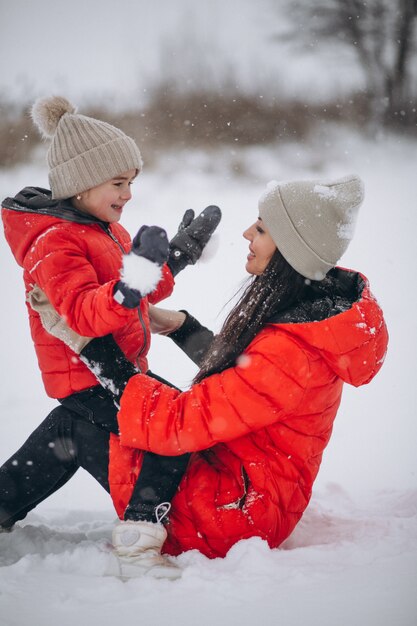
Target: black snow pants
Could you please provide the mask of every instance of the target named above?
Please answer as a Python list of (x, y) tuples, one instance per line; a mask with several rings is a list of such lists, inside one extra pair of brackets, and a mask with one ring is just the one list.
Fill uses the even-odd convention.
[[(94, 387), (60, 400), (61, 405), (54, 409), (20, 448), (0, 469), (0, 526), (7, 528), (25, 517), (28, 512), (67, 482), (81, 466), (87, 471), (109, 492), (108, 471), (110, 433), (118, 433), (116, 405), (128, 380), (136, 371), (110, 335), (92, 340), (83, 350), (81, 356), (100, 380), (97, 370), (102, 375), (101, 386)], [(146, 451), (140, 473), (123, 519), (155, 521), (154, 510), (161, 502), (170, 502), (176, 492), (189, 460), (190, 454), (172, 457), (163, 457)], [(185, 311), (186, 320), (179, 330), (169, 336), (196, 364), (200, 364), (213, 338), (213, 333), (203, 326), (192, 316)], [(146, 373), (166, 384), (171, 384), (151, 372)]]
[[(99, 385), (61, 400), (62, 406), (56, 407), (29, 437), (19, 450), (0, 467), (0, 526), (7, 528), (25, 517), (27, 513), (66, 483), (80, 467), (89, 472), (108, 493), (109, 491), (108, 473), (110, 432), (118, 434), (117, 419), (117, 409), (110, 394)], [(171, 502), (187, 466), (190, 455), (186, 454), (176, 457), (164, 457), (148, 452), (144, 456), (142, 468), (123, 519), (155, 521), (154, 508), (162, 502)]]

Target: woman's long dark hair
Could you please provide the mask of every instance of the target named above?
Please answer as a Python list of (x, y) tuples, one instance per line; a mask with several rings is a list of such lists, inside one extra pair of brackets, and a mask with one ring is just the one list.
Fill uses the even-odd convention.
[(193, 382), (199, 382), (211, 374), (218, 373), (235, 364), (238, 357), (273, 315), (288, 308), (298, 300), (307, 280), (290, 266), (277, 249), (265, 271), (251, 280), (237, 303), (228, 315), (219, 334), (215, 337)]

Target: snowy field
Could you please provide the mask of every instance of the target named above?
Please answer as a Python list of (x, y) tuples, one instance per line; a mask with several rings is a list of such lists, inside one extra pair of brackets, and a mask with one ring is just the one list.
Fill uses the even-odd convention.
[[(269, 180), (302, 177), (329, 177), (355, 172), (364, 178), (367, 196), (358, 218), (356, 236), (341, 264), (365, 272), (385, 313), (391, 338), (384, 369), (369, 386), (358, 389), (346, 388), (330, 444), (326, 452), (310, 505), (297, 529), (280, 549), (270, 551), (265, 543), (255, 539), (237, 544), (224, 559), (210, 560), (193, 551), (177, 558), (185, 572), (179, 581), (133, 580), (127, 583), (103, 575), (108, 557), (106, 551), (115, 515), (109, 498), (82, 469), (63, 489), (33, 511), (11, 534), (0, 534), (0, 626), (70, 626), (112, 626), (122, 619), (126, 624), (240, 625), (254, 624), (292, 626), (307, 623), (311, 626), (414, 626), (417, 622), (417, 515), (416, 290), (414, 284), (416, 251), (417, 143), (391, 136), (372, 141), (344, 131), (313, 139), (308, 144), (253, 148), (235, 153), (168, 153), (155, 171), (142, 173), (134, 187), (134, 196), (121, 221), (133, 235), (142, 223), (163, 225), (172, 236), (184, 210), (191, 207), (198, 211), (208, 204), (219, 204), (224, 216), (211, 251), (195, 268), (188, 268), (178, 277), (176, 292), (165, 305), (187, 309), (216, 331), (225, 317), (222, 308), (243, 281), (247, 245), (240, 233), (257, 218), (257, 200)], [(55, 404), (44, 393), (30, 339), (23, 298), (21, 274), (2, 235), (0, 239), (1, 287), (1, 325), (0, 462), (9, 457)], [(156, 337), (150, 355), (151, 369), (186, 389), (195, 368), (166, 338)], [(24, 185), (47, 186), (46, 168), (42, 160), (10, 171), (0, 170), (0, 198), (14, 194)], [(244, 173), (235, 178), (231, 162)]]

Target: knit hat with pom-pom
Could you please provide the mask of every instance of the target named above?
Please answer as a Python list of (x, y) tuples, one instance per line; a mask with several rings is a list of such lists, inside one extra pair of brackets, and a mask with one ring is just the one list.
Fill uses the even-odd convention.
[(77, 113), (75, 107), (63, 97), (51, 97), (37, 100), (32, 108), (31, 115), (34, 122), (43, 136), (52, 140), (47, 155), (49, 169), (49, 181), (53, 198), (58, 199), (69, 198), (103, 183), (131, 169), (142, 170), (142, 161), (140, 152), (134, 140), (112, 125)]

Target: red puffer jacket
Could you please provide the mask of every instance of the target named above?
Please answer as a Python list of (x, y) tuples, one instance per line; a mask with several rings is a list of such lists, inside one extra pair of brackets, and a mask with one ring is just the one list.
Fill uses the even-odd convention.
[[(267, 325), (248, 346), (237, 366), (211, 376), (182, 393), (141, 374), (131, 377), (123, 396), (119, 418), (121, 438), (112, 436), (110, 462), (111, 493), (118, 513), (122, 516), (141, 464), (141, 449), (164, 455), (177, 455), (188, 451), (193, 453), (188, 468), (173, 502), (164, 551), (175, 556), (184, 550), (197, 549), (209, 557), (224, 556), (236, 541), (258, 535), (275, 548), (288, 537), (307, 507), (324, 450), (329, 440), (340, 401), (344, 382), (357, 386), (368, 383), (380, 369), (386, 352), (388, 337), (383, 315), (364, 278), (358, 274), (337, 269), (338, 275), (350, 275), (356, 285), (356, 295), (344, 310), (336, 307), (330, 316), (319, 321), (281, 322)], [(303, 319), (304, 310), (295, 319)]]
[[(139, 309), (128, 309), (118, 304), (113, 297), (113, 288), (119, 278), (122, 264), (122, 255), (130, 250), (131, 242), (128, 232), (119, 224), (107, 224), (77, 211), (66, 201), (50, 201), (50, 192), (34, 188), (26, 188), (15, 199), (6, 198), (2, 212), (5, 235), (18, 264), (24, 269), (24, 281), (27, 294), (35, 284), (43, 289), (54, 307), (73, 330), (84, 336), (97, 337), (112, 333), (115, 339), (130, 361), (136, 362), (142, 372), (147, 370), (146, 356), (150, 337), (148, 310), (148, 298), (142, 299)], [(46, 333), (41, 324), (39, 316), (28, 306), (31, 331), (47, 395), (56, 398), (62, 398), (97, 384), (96, 378), (65, 344)], [(163, 277), (156, 289), (149, 297), (149, 301), (155, 303), (168, 296), (172, 291), (174, 281), (169, 269), (165, 266)]]

